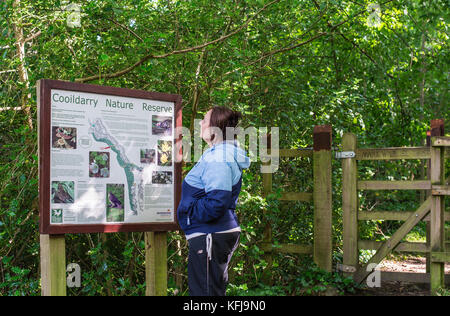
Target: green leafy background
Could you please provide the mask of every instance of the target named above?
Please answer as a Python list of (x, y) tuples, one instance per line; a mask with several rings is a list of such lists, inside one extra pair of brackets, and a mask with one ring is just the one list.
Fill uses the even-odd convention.
[[(0, 295), (39, 295), (38, 177), (36, 83), (41, 77), (179, 94), (183, 97), (183, 125), (193, 130), (193, 119), (202, 117), (212, 105), (225, 105), (244, 113), (243, 126), (278, 126), (280, 130), (280, 148), (311, 147), (314, 125), (329, 124), (333, 125), (333, 147), (338, 151), (344, 131), (356, 133), (360, 147), (423, 146), (431, 118), (444, 118), (449, 132), (448, 79), (449, 51), (448, 42), (448, 2), (443, 0), (381, 1), (381, 23), (375, 27), (367, 24), (369, 0), (248, 0), (244, 1), (168, 0), (106, 0), (78, 1), (82, 8), (81, 27), (70, 28), (66, 23), (69, 13), (61, 10), (68, 2), (52, 0), (4, 0), (0, 5)], [(276, 255), (267, 281), (262, 278), (268, 265), (258, 245), (267, 222), (272, 224), (276, 243), (312, 243), (312, 210), (311, 204), (279, 201), (275, 197), (283, 191), (312, 191), (312, 168), (309, 159), (281, 160), (280, 168), (274, 176), (274, 195), (263, 200), (258, 162), (243, 174), (243, 188), (237, 210), (243, 230), (241, 243), (231, 263), (229, 292), (238, 295), (310, 295), (324, 293), (332, 286), (342, 293), (354, 290), (353, 286), (336, 274), (326, 275), (312, 267), (310, 256)], [(67, 261), (79, 263), (83, 274), (81, 289), (69, 289), (69, 295), (144, 295), (144, 239), (141, 233), (66, 235)], [(398, 161), (394, 162), (364, 162), (359, 165), (360, 179), (420, 179), (426, 172), (424, 161)], [(182, 234), (173, 231), (169, 236), (169, 295), (187, 294), (186, 269), (187, 247)], [(420, 205), (420, 192), (381, 192), (360, 193), (361, 209), (410, 210)], [(333, 165), (334, 263), (342, 259), (341, 161), (334, 160)], [(400, 226), (399, 222), (361, 222), (361, 238), (382, 240)], [(419, 225), (408, 238), (414, 240), (424, 240), (424, 226)], [(18, 54), (17, 44), (24, 48), (24, 54)], [(185, 174), (193, 165), (189, 163), (184, 168)], [(361, 261), (369, 254), (362, 253)]]

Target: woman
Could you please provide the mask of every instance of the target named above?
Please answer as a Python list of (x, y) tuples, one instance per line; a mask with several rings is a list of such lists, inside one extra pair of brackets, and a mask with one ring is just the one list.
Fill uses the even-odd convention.
[(242, 114), (223, 107), (212, 107), (201, 122), (201, 136), (209, 146), (200, 159), (184, 179), (182, 186), (182, 197), (177, 212), (179, 225), (185, 233), (189, 246), (188, 269), (188, 280), (190, 296), (225, 296), (228, 279), (228, 265), (235, 250), (239, 244), (240, 228), (237, 217), (234, 211), (241, 188), (242, 178), (242, 170), (249, 167), (250, 160), (245, 151), (239, 147), (233, 136), (227, 139), (227, 127), (235, 128)]

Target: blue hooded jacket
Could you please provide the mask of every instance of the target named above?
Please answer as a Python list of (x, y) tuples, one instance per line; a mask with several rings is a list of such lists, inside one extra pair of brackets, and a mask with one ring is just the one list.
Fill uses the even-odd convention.
[(238, 220), (234, 210), (235, 210), (242, 183), (242, 170), (250, 166), (250, 160), (245, 151), (239, 147), (236, 141), (223, 141), (207, 149), (203, 154), (200, 159), (183, 180), (182, 187), (182, 196), (177, 211), (178, 222), (182, 230), (188, 235), (194, 233), (211, 233), (229, 230), (239, 226)]

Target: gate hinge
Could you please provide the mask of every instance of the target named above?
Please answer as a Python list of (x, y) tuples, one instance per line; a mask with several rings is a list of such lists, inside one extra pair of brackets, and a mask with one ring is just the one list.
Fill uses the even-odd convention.
[(355, 273), (357, 269), (355, 268), (357, 267), (341, 264), (338, 263), (336, 266), (337, 271), (341, 271), (351, 273)]
[(336, 159), (353, 158), (355, 157), (355, 152), (351, 151), (344, 151), (342, 152), (336, 152), (336, 156), (335, 154)]

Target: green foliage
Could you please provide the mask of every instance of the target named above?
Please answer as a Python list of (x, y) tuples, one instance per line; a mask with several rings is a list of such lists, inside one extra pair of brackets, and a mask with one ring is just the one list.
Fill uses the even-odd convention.
[(11, 296), (23, 296), (36, 295), (40, 294), (39, 289), (39, 281), (35, 280), (29, 278), (30, 270), (28, 269), (23, 269), (19, 267), (12, 265), (12, 257), (4, 257), (0, 263), (1, 268), (6, 267), (5, 270), (8, 271), (3, 276), (2, 282), (0, 282), (0, 293)]
[(438, 290), (437, 295), (438, 296), (443, 296), (445, 297), (450, 296), (450, 290), (446, 289), (442, 289), (442, 288)]
[(263, 283), (259, 283), (250, 288), (248, 284), (230, 284), (226, 295), (245, 296), (284, 296), (288, 295), (311, 296), (320, 296), (327, 295), (331, 296), (342, 295), (349, 293), (355, 293), (355, 290), (361, 288), (350, 278), (346, 278), (337, 273), (330, 273), (322, 270), (313, 265), (299, 269), (297, 276), (291, 279), (288, 284), (272, 286)]
[[(0, 1), (0, 295), (38, 295), (40, 291), (39, 277), (38, 182), (36, 81), (42, 78), (72, 80), (94, 77), (83, 82), (121, 87), (182, 94), (183, 98), (183, 125), (189, 127), (194, 118), (199, 118), (213, 105), (230, 106), (244, 113), (243, 127), (278, 126), (280, 130), (280, 148), (303, 148), (312, 146), (313, 125), (333, 124), (333, 147), (338, 147), (344, 132), (356, 133), (359, 147), (423, 146), (431, 118), (442, 118), (450, 122), (448, 99), (448, 69), (449, 53), (447, 0), (389, 1), (381, 6), (381, 23), (375, 27), (367, 24), (367, 5), (374, 1), (324, 1), (286, 0), (275, 2), (259, 12), (269, 1), (253, 0), (243, 1), (171, 0), (167, 1), (99, 0), (82, 2), (81, 28), (67, 25), (68, 12), (63, 11), (65, 1), (53, 0)], [(269, 266), (259, 245), (267, 222), (272, 225), (275, 244), (292, 243), (311, 244), (313, 236), (313, 209), (310, 203), (278, 201), (276, 197), (283, 192), (312, 192), (312, 169), (310, 159), (283, 159), (273, 178), (274, 193), (263, 199), (259, 163), (255, 163), (244, 173), (242, 190), (237, 211), (243, 231), (240, 245), (231, 263), (229, 292), (238, 295), (322, 295), (334, 287), (338, 293), (352, 291), (353, 286), (336, 274), (325, 274), (311, 267), (310, 256), (274, 255), (269, 282), (274, 282), (275, 288), (263, 282), (264, 272)], [(96, 234), (66, 236), (68, 262), (80, 263), (82, 273), (82, 289), (69, 289), (69, 295), (144, 295), (144, 243), (142, 233), (106, 235)], [(360, 180), (411, 180), (420, 178), (427, 173), (420, 161), (366, 162), (359, 164)], [(169, 234), (169, 294), (185, 296), (187, 247), (183, 235), (175, 232)], [(360, 209), (413, 210), (420, 204), (420, 194), (416, 192), (364, 192), (360, 196)], [(333, 212), (334, 260), (341, 261), (342, 243), (341, 161), (334, 160), (333, 165)], [(383, 240), (399, 227), (399, 222), (369, 222), (360, 224), (360, 238)], [(27, 41), (23, 58), (16, 51), (18, 30), (22, 30)], [(408, 238), (418, 240), (424, 236), (424, 227), (419, 225)], [(107, 173), (105, 160), (97, 154), (93, 162)], [(29, 107), (30, 111), (8, 109), (23, 106)], [(29, 77), (23, 77), (22, 66)]]
[(248, 288), (247, 284), (242, 284), (238, 286), (233, 284), (230, 284), (227, 289), (227, 296), (286, 296), (285, 288), (281, 286), (271, 286), (262, 284), (258, 284), (258, 286), (252, 289)]
[(300, 272), (294, 282), (290, 284), (290, 287), (297, 291), (299, 295), (342, 295), (348, 293), (355, 293), (355, 290), (360, 287), (356, 284), (355, 284), (352, 278), (347, 278), (338, 273), (331, 273), (321, 270), (317, 266), (313, 265), (306, 268)]

